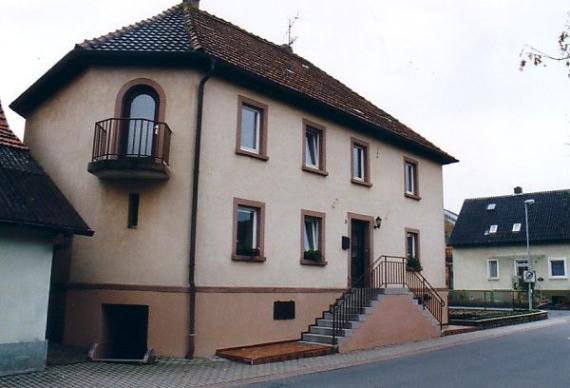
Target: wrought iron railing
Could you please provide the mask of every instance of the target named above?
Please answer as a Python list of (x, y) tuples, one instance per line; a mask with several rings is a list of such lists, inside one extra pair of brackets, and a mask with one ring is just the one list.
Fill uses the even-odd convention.
[(171, 136), (171, 131), (166, 123), (144, 119), (132, 118), (112, 118), (96, 122), (93, 142), (92, 161), (113, 160), (132, 158), (150, 158), (157, 162), (162, 162), (168, 164)]
[(384, 255), (376, 259), (367, 271), (358, 279), (351, 283), (356, 284), (364, 284), (364, 287), (354, 287), (345, 292), (330, 309), (332, 317), (332, 339), (333, 345), (337, 345), (337, 337), (343, 335), (343, 330), (347, 328), (350, 321), (354, 320), (358, 314), (362, 314), (381, 289), (392, 285), (396, 285), (408, 288), (423, 307), (429, 311), (439, 324), (441, 329), (443, 325), (445, 302), (436, 290), (422, 274), (416, 271), (408, 270), (406, 257)]

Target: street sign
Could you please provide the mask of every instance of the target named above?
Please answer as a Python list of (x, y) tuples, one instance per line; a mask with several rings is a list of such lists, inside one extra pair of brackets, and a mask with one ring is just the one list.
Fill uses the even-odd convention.
[(523, 278), (524, 282), (529, 283), (535, 283), (536, 281), (536, 272), (532, 270), (525, 270), (523, 273)]

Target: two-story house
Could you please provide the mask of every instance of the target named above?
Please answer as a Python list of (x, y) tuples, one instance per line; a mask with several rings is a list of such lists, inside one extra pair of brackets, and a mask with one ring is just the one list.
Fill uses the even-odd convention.
[[(533, 287), (537, 298), (568, 304), (570, 300), (570, 284), (568, 273), (567, 261), (570, 256), (570, 190), (563, 190), (529, 193), (524, 193), (517, 187), (514, 195), (469, 199), (465, 200), (450, 240), (454, 250), (454, 288), (460, 290), (528, 290), (528, 285), (522, 277), (526, 270), (535, 271), (537, 280)], [(527, 250), (527, 231), (529, 245)]]
[(445, 249), (442, 212), (443, 206), (442, 166), (457, 160), (287, 47), (278, 46), (199, 9), (197, 1), (185, 1), (156, 16), (76, 46), (10, 106), (26, 119), (26, 141), (36, 150), (37, 157), (98, 234), (92, 239), (73, 242), (70, 279), (66, 284), (66, 344), (85, 345), (101, 341), (123, 341), (155, 348), (160, 355), (210, 355), (220, 348), (298, 338), (347, 288), (366, 285), (376, 260), (381, 254), (418, 258), (433, 288), (445, 291)]

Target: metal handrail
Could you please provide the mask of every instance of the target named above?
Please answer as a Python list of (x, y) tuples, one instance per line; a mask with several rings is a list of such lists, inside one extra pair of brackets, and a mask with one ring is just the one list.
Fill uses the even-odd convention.
[(443, 326), (443, 310), (445, 306), (445, 301), (437, 291), (425, 277), (418, 272), (407, 270), (407, 258), (399, 256), (383, 255), (373, 261), (372, 265), (358, 278), (352, 284), (359, 284), (363, 281), (364, 287), (353, 287), (347, 291), (328, 309), (332, 315), (333, 325), (332, 335), (333, 345), (336, 345), (336, 337), (342, 333), (349, 321), (356, 315), (361, 313), (363, 308), (369, 305), (380, 289), (392, 285), (400, 285), (409, 289), (415, 298), (419, 300), (423, 308), (428, 310), (438, 322), (441, 330)]
[(169, 163), (169, 156), (170, 144), (172, 132), (166, 123), (140, 118), (110, 118), (95, 123), (95, 127), (92, 154), (92, 161), (109, 160), (114, 160), (126, 158), (150, 158), (157, 162)]

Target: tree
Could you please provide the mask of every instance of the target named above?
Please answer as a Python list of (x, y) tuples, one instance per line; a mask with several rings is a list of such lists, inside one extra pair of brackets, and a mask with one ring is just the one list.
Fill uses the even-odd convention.
[[(520, 69), (521, 71), (530, 64), (537, 66), (546, 66), (550, 62), (563, 64), (568, 69), (568, 76), (570, 79), (570, 21), (566, 23), (565, 28), (558, 37), (559, 55), (552, 55), (531, 46), (526, 45), (521, 52), (520, 57)], [(569, 15), (569, 21), (570, 19), (570, 13)]]

